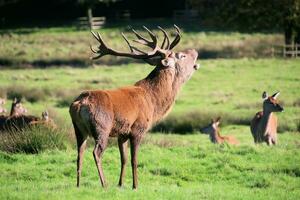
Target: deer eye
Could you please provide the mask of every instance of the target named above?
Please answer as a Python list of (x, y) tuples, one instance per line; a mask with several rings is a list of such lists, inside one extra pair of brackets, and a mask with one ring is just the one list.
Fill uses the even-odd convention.
[(186, 58), (186, 55), (182, 53), (177, 53), (176, 56), (176, 58), (181, 60), (182, 59)]

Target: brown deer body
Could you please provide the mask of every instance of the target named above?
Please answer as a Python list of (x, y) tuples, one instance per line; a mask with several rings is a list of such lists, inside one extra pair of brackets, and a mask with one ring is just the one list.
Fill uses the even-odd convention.
[(278, 104), (277, 99), (277, 98), (280, 93), (278, 92), (268, 97), (267, 93), (265, 92), (264, 91), (262, 97), (264, 101), (263, 104), (263, 111), (261, 111), (255, 114), (254, 118), (252, 119), (250, 129), (255, 143), (259, 143), (266, 142), (268, 145), (277, 144), (277, 127), (278, 125), (277, 118), (274, 112), (282, 112), (283, 108)]
[(153, 41), (149, 41), (134, 31), (135, 34), (138, 38), (137, 42), (152, 48), (153, 52), (145, 53), (131, 46), (125, 36), (123, 36), (130, 48), (131, 53), (121, 53), (106, 47), (100, 35), (94, 35), (100, 43), (97, 58), (107, 54), (142, 59), (150, 64), (157, 66), (145, 79), (138, 81), (135, 85), (114, 90), (99, 90), (83, 92), (70, 106), (70, 113), (74, 127), (77, 140), (78, 149), (77, 170), (77, 185), (79, 188), (83, 154), (88, 136), (94, 137), (96, 143), (93, 153), (102, 186), (106, 186), (102, 168), (101, 157), (107, 145), (108, 137), (118, 137), (118, 142), (121, 159), (121, 170), (119, 182), (119, 186), (122, 186), (125, 172), (125, 165), (127, 161), (127, 142), (130, 141), (131, 153), (131, 160), (133, 180), (133, 188), (137, 188), (138, 184), (137, 179), (137, 155), (139, 146), (142, 138), (152, 125), (164, 117), (170, 110), (175, 100), (175, 98), (182, 84), (188, 80), (197, 68), (196, 62), (198, 54), (195, 50), (189, 50), (175, 54), (171, 50), (180, 40), (179, 30), (176, 26), (177, 32), (176, 38), (171, 44), (165, 31), (160, 28), (163, 32), (165, 37), (161, 48), (158, 47), (156, 37), (152, 32), (145, 28), (148, 32)]
[(211, 124), (206, 127), (202, 129), (202, 132), (210, 134), (209, 135), (209, 137), (212, 143), (221, 144), (225, 143), (225, 142), (232, 145), (238, 145), (239, 143), (239, 142), (235, 137), (231, 136), (221, 136), (220, 133), (220, 127), (219, 129), (220, 119), (222, 118), (218, 117), (217, 119), (213, 119), (211, 123)]

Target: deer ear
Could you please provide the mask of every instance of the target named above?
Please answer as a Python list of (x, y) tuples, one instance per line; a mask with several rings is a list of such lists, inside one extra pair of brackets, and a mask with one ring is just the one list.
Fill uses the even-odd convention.
[(268, 98), (268, 95), (266, 91), (264, 91), (262, 95), (262, 99), (265, 100)]
[(175, 64), (175, 60), (171, 58), (166, 58), (162, 60), (161, 63), (163, 66), (168, 67), (173, 67)]
[(277, 99), (278, 95), (279, 97), (280, 92), (277, 92), (275, 93), (271, 96), (275, 99)]
[(217, 117), (216, 121), (215, 119), (215, 123), (218, 127), (219, 126), (221, 117), (219, 117), (221, 116)]

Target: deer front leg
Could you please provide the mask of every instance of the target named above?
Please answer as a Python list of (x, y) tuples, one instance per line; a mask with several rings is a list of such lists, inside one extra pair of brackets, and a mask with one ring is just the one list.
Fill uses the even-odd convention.
[(118, 138), (118, 143), (120, 154), (121, 166), (121, 170), (120, 174), (119, 183), (118, 185), (121, 187), (123, 185), (123, 181), (125, 174), (125, 168), (127, 161), (127, 152), (128, 148), (127, 147), (128, 143), (127, 140), (128, 142), (128, 137), (122, 137), (122, 136)]
[(131, 164), (132, 168), (133, 184), (133, 189), (137, 189), (138, 185), (138, 181), (137, 168), (137, 158), (138, 150), (140, 143), (140, 136), (136, 137), (137, 136), (134, 136), (130, 138), (131, 154)]

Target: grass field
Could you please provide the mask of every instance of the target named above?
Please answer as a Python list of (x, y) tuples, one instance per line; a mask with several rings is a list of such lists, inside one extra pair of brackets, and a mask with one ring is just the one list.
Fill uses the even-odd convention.
[(247, 127), (230, 126), (225, 128), (223, 132), (229, 132), (241, 140), (241, 144), (238, 148), (225, 145), (214, 145), (209, 142), (207, 135), (198, 134), (192, 135), (167, 135), (157, 134), (147, 135), (141, 147), (138, 169), (139, 173), (139, 188), (136, 192), (131, 190), (131, 170), (128, 164), (125, 184), (124, 188), (118, 188), (117, 184), (120, 166), (117, 145), (114, 144), (106, 150), (103, 159), (104, 172), (109, 186), (105, 189), (101, 189), (90, 147), (86, 153), (83, 166), (82, 181), (82, 186), (79, 190), (75, 187), (76, 177), (76, 151), (49, 151), (35, 155), (12, 154), (0, 153), (1, 178), (0, 179), (0, 199), (93, 199), (97, 198), (106, 199), (250, 199), (299, 199), (300, 193), (300, 155), (299, 151), (300, 139), (299, 133), (287, 133), (279, 135), (280, 145), (271, 148), (265, 145), (254, 146)]
[[(0, 68), (0, 97), (8, 97), (8, 102), (5, 106), (9, 111), (11, 100), (15, 97), (23, 97), (23, 103), (28, 110), (29, 114), (40, 115), (46, 108), (59, 127), (58, 131), (34, 131), (30, 137), (21, 135), (29, 140), (27, 144), (45, 146), (39, 151), (33, 151), (37, 154), (8, 153), (3, 144), (10, 144), (7, 137), (0, 134), (0, 162), (0, 199), (142, 199), (296, 199), (300, 199), (300, 98), (299, 94), (300, 84), (300, 61), (296, 59), (245, 58), (233, 59), (198, 59), (201, 67), (183, 88), (170, 115), (144, 138), (139, 155), (139, 190), (131, 191), (131, 169), (128, 163), (124, 189), (117, 187), (120, 166), (119, 155), (115, 139), (111, 139), (110, 144), (103, 157), (104, 172), (109, 186), (103, 190), (100, 186), (92, 154), (91, 140), (84, 159), (81, 189), (75, 188), (76, 174), (76, 153), (75, 142), (68, 112), (69, 103), (84, 89), (110, 89), (133, 84), (147, 75), (153, 69), (145, 64), (134, 63), (109, 57), (90, 68), (91, 62), (86, 59), (90, 54), (86, 44), (92, 41), (89, 33), (85, 31), (77, 32), (67, 29), (0, 30)], [(278, 34), (248, 34), (229, 32), (225, 33), (205, 31), (196, 32), (186, 30), (180, 49), (192, 46), (210, 53), (221, 52), (223, 56), (243, 57), (252, 52), (252, 57), (257, 57), (258, 52), (274, 42), (280, 42), (283, 38)], [(265, 90), (271, 94), (280, 90), (279, 100), (286, 112), (277, 114), (279, 121), (279, 145), (271, 147), (264, 144), (254, 145), (249, 126), (250, 121), (254, 114), (262, 108), (261, 94)], [(199, 129), (209, 123), (211, 118), (222, 116), (221, 133), (233, 135), (242, 143), (236, 147), (211, 144), (207, 135), (200, 134)], [(103, 29), (104, 37), (110, 37), (112, 46), (122, 49), (117, 28)]]

